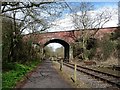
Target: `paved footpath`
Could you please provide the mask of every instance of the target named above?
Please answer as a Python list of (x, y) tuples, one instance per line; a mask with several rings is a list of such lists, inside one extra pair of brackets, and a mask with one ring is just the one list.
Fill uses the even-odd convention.
[(37, 69), (36, 71), (32, 73), (32, 74), (22, 88), (72, 88), (58, 73), (53, 67), (53, 65), (51, 61), (49, 60), (47, 60), (41, 64)]

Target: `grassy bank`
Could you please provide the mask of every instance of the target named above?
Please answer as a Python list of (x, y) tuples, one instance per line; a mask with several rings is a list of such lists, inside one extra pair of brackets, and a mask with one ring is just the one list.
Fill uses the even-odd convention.
[(21, 80), (23, 77), (24, 76), (29, 72), (35, 68), (40, 62), (41, 64), (41, 62), (37, 60), (33, 60), (35, 61), (32, 61), (28, 63), (24, 64), (18, 63), (6, 63), (8, 64), (2, 66), (5, 66), (2, 74), (2, 88), (14, 88), (15, 87), (17, 82)]

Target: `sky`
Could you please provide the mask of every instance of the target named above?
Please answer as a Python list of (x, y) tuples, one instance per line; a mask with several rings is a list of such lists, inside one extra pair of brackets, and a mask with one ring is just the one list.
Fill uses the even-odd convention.
[[(59, 27), (57, 26), (58, 27), (55, 26), (49, 29), (48, 31), (51, 32), (55, 31), (68, 30), (73, 30), (74, 28), (73, 29), (73, 25), (70, 15), (71, 13), (69, 9), (68, 9), (66, 10), (65, 10), (61, 18), (59, 18), (55, 21), (52, 23), (59, 25)], [(98, 12), (101, 10), (104, 10), (105, 8), (109, 8), (110, 10), (115, 11), (117, 12), (118, 10), (118, 5), (117, 7), (118, 3), (116, 2), (92, 2), (93, 6), (94, 4), (95, 10), (93, 11)], [(117, 26), (118, 20), (118, 14), (114, 13), (113, 12), (114, 16), (113, 14), (113, 19), (104, 26), (105, 27), (113, 27)], [(71, 8), (78, 7), (79, 7), (80, 2), (68, 2), (68, 3)]]
[[(118, 23), (118, 0), (97, 0), (99, 1), (95, 0), (89, 0), (92, 1), (96, 1), (91, 3), (94, 5), (96, 13), (97, 12), (101, 11), (99, 10), (104, 10), (105, 8), (109, 8), (111, 10), (115, 10), (116, 12), (117, 13), (113, 13), (113, 15), (112, 20), (105, 24), (104, 27), (116, 27)], [(52, 22), (58, 24), (59, 26), (60, 27), (56, 26), (58, 27), (53, 27), (48, 30), (49, 32), (60, 31), (64, 30), (65, 31), (70, 30), (74, 30), (72, 20), (71, 22), (70, 12), (71, 11), (68, 10), (64, 11), (64, 12), (61, 18), (56, 20), (57, 21)], [(74, 7), (77, 6), (78, 7), (80, 2), (78, 1), (80, 0), (71, 0), (66, 3), (68, 3), (70, 7)], [(61, 45), (56, 43), (52, 43), (47, 46), (51, 46), (55, 49), (61, 47)], [(83, 0), (85, 1), (87, 0)], [(104, 2), (101, 2), (102, 1)]]

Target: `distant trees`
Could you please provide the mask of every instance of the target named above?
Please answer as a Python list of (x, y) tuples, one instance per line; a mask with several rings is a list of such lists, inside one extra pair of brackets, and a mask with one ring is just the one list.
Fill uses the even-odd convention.
[(62, 47), (56, 48), (54, 51), (54, 48), (49, 46), (46, 46), (44, 49), (44, 53), (45, 57), (48, 57), (46, 58), (51, 57), (59, 57), (64, 58), (64, 48)]
[(57, 57), (61, 57), (64, 58), (64, 47), (60, 47), (55, 50), (55, 55), (56, 53)]
[(53, 47), (45, 46), (44, 51), (45, 58), (46, 56), (47, 58), (55, 56), (55, 53)]

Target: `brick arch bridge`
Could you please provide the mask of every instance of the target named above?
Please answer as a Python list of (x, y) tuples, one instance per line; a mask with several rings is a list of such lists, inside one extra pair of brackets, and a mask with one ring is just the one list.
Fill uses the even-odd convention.
[[(73, 51), (71, 49), (71, 44), (75, 42), (77, 38), (79, 38), (81, 34), (81, 31), (79, 30), (72, 30), (70, 31), (65, 31), (55, 32), (39, 33), (34, 33), (28, 34), (23, 36), (23, 40), (25, 41), (29, 41), (30, 40), (34, 43), (36, 43), (42, 46), (43, 49), (46, 45), (47, 45), (51, 43), (58, 43), (62, 45), (63, 45), (64, 49), (64, 56), (65, 60), (69, 61), (69, 58), (71, 58), (72, 60), (73, 56), (72, 52), (69, 51)], [(118, 27), (111, 27), (109, 28), (104, 28), (98, 29), (100, 30), (96, 33), (95, 38), (101, 39), (105, 34), (113, 32), (116, 30), (120, 30), (120, 28)], [(95, 32), (95, 29), (91, 29), (87, 30), (90, 34), (89, 35)]]

